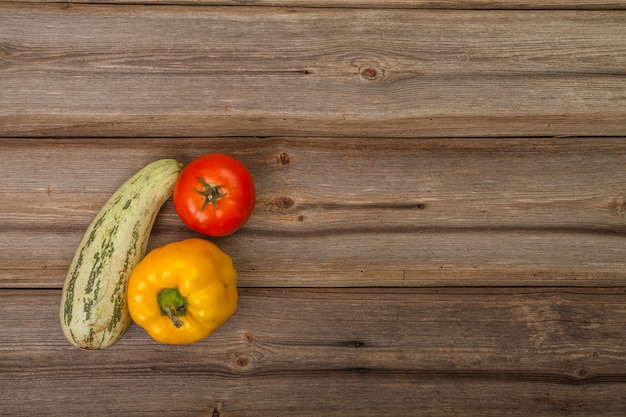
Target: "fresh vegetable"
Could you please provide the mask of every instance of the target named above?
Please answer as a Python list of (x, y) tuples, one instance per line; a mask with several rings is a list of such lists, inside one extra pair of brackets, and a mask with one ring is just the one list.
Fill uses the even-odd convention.
[(222, 325), (234, 314), (238, 304), (237, 274), (233, 266), (231, 258), (211, 242), (196, 237), (181, 241), (170, 243), (150, 251), (134, 269), (129, 279), (128, 292), (129, 308), (132, 319), (157, 341), (170, 344), (190, 344), (205, 338)]
[(197, 232), (211, 236), (223, 236), (231, 234), (240, 228), (249, 218), (254, 208), (256, 196), (254, 182), (250, 173), (243, 163), (233, 157), (222, 154), (208, 154), (194, 160), (185, 167), (175, 185), (173, 197), (175, 209), (182, 220), (188, 227)]
[(60, 321), (63, 332), (70, 342), (78, 347), (88, 349), (103, 349), (112, 345), (122, 337), (131, 321), (127, 306), (127, 282), (133, 268), (145, 254), (149, 236), (156, 217), (162, 205), (171, 196), (174, 184), (183, 166), (173, 159), (164, 159), (150, 163), (121, 185), (104, 205), (88, 227), (76, 251), (64, 284), (60, 306)]

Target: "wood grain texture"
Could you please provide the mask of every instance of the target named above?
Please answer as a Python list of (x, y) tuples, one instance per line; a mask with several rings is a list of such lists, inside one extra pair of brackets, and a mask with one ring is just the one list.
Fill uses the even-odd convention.
[[(55, 320), (60, 291), (0, 291), (0, 328), (4, 329), (0, 347), (6, 348), (0, 358), (0, 383), (11, 390), (0, 390), (0, 415), (19, 410), (22, 415), (52, 415), (51, 409), (86, 415), (154, 415), (159, 409), (166, 415), (210, 415), (214, 407), (225, 415), (320, 415), (376, 415), (391, 409), (394, 415), (415, 415), (416, 410), (435, 417), (454, 414), (523, 416), (531, 409), (539, 415), (595, 415), (618, 416), (626, 410), (626, 357), (623, 347), (626, 325), (626, 287), (607, 289), (411, 289), (293, 290), (243, 289), (237, 314), (223, 327), (203, 342), (187, 346), (165, 346), (152, 341), (134, 324), (122, 341), (106, 351), (80, 351), (65, 341)], [(14, 316), (20, 317), (20, 328), (13, 326)]]
[[(0, 139), (0, 175), (3, 179), (0, 190), (0, 281), (4, 287), (60, 288), (73, 253), (88, 223), (114, 190), (133, 173), (152, 160), (171, 157), (186, 162), (207, 152), (227, 152), (241, 159), (250, 169), (257, 185), (257, 206), (248, 224), (234, 235), (217, 241), (236, 261), (242, 286), (269, 287), (288, 286), (559, 285), (622, 285), (626, 264), (624, 192), (626, 176), (626, 140), (620, 138), (512, 140), (460, 140), (266, 138), (268, 139), (104, 139), (100, 140)], [(162, 208), (149, 247), (193, 236), (178, 219), (170, 201)], [(29, 173), (30, 192), (23, 193), (25, 171)]]
[[(626, 3), (613, 0), (441, 0), (157, 0), (71, 0), (62, 4), (50, 0), (0, 1), (0, 416), (173, 416), (177, 417), (376, 416), (626, 416)], [(257, 183), (257, 206), (249, 222), (235, 235), (213, 240), (234, 259), (239, 275), (240, 302), (235, 316), (209, 338), (191, 346), (161, 346), (133, 323), (120, 343), (105, 351), (77, 350), (64, 339), (58, 321), (59, 292), (75, 248), (93, 215), (123, 181), (155, 158), (176, 158), (185, 163), (209, 151), (231, 153), (248, 165)], [(181, 224), (170, 200), (160, 212), (149, 248), (196, 235)]]
[[(529, 0), (525, 1), (511, 0), (144, 0), (140, 2), (136, 0), (70, 0), (65, 3), (116, 4), (136, 4), (173, 5), (216, 6), (249, 6), (276, 7), (296, 7), (317, 8), (321, 7), (334, 8), (399, 9), (431, 9), (476, 10), (505, 9), (514, 10), (518, 9), (525, 10), (563, 9), (574, 10), (624, 10), (626, 6), (622, 0), (600, 0), (596, 1), (582, 0)], [(13, 2), (54, 3), (56, 0), (2, 0), (6, 2)]]
[(626, 128), (626, 58), (625, 15), (623, 11), (480, 11), (398, 10), (249, 7), (158, 7), (111, 5), (38, 5), (2, 3), (0, 7), (0, 136), (269, 136), (273, 135), (330, 136), (489, 136), (622, 135)]

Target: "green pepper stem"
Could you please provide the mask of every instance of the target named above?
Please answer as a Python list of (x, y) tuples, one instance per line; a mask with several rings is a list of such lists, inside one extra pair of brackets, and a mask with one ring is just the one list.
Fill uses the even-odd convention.
[(184, 323), (177, 317), (175, 312), (173, 308), (169, 305), (167, 303), (164, 307), (166, 314), (176, 328), (181, 328)]
[(180, 328), (184, 323), (178, 318), (186, 315), (188, 303), (186, 299), (177, 288), (165, 288), (157, 293), (157, 301), (162, 314), (163, 315), (167, 315), (175, 327)]

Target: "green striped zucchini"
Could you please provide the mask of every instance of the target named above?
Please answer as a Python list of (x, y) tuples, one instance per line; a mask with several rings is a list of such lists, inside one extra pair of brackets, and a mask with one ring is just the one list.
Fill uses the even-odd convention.
[(73, 345), (86, 349), (103, 349), (111, 346), (121, 338), (130, 324), (130, 316), (126, 299), (128, 279), (132, 270), (145, 254), (149, 237), (156, 217), (161, 207), (172, 194), (174, 185), (183, 165), (172, 159), (163, 159), (148, 164), (118, 188), (97, 214), (87, 229), (76, 251), (63, 287), (60, 309), (60, 321), (64, 334)]

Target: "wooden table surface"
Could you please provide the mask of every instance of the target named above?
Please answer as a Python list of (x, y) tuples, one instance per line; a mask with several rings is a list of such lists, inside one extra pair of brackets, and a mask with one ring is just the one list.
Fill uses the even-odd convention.
[[(626, 416), (626, 5), (623, 1), (533, 0), (528, 1), (316, 0), (205, 1), (201, 0), (115, 0), (108, 2), (1, 1), (0, 10), (0, 416), (206, 416)], [(257, 205), (249, 222), (237, 234), (212, 240), (232, 257), (239, 274), (240, 303), (235, 316), (209, 338), (189, 346), (160, 345), (133, 323), (121, 341), (107, 350), (87, 351), (70, 346), (60, 330), (58, 312), (62, 284), (79, 240), (98, 209), (124, 180), (153, 159), (175, 158), (185, 163), (210, 151), (232, 154), (249, 166), (257, 185)], [(170, 199), (159, 213), (148, 248), (196, 235), (179, 221)]]

